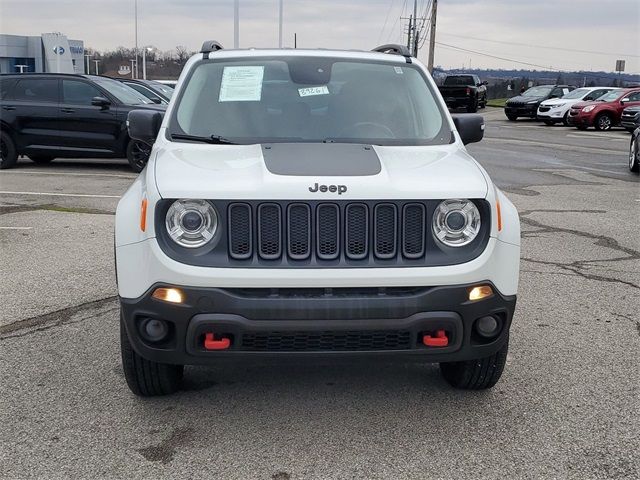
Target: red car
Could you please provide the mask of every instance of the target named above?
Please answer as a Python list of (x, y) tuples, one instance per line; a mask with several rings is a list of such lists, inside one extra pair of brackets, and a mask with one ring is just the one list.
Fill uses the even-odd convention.
[(568, 118), (568, 123), (583, 131), (592, 125), (597, 130), (608, 130), (615, 126), (619, 125), (622, 112), (626, 107), (640, 105), (640, 88), (629, 88), (625, 89), (615, 89), (594, 101), (577, 103), (571, 107)]

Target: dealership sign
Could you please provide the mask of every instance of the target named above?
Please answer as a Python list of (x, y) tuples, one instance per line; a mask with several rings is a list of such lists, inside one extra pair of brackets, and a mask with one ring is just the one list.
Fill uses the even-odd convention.
[(65, 51), (66, 51), (64, 47), (60, 46), (54, 46), (52, 51), (58, 55), (64, 55)]

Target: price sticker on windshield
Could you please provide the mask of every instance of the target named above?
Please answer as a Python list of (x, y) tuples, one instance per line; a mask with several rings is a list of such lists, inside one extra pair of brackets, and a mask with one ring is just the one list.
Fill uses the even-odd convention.
[(219, 95), (219, 102), (261, 101), (261, 97), (264, 72), (264, 66), (225, 66), (223, 72)]
[(320, 95), (328, 95), (329, 91), (327, 86), (319, 86), (315, 87), (299, 88), (298, 90), (300, 98), (301, 97)]

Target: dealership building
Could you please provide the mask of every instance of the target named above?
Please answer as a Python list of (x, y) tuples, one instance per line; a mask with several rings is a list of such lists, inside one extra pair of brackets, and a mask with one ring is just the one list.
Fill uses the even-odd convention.
[(24, 36), (0, 34), (0, 73), (8, 73), (33, 72), (40, 73), (44, 72), (57, 73), (85, 73), (84, 50), (84, 42), (80, 40), (70, 40), (65, 35), (58, 33), (44, 33), (39, 36)]

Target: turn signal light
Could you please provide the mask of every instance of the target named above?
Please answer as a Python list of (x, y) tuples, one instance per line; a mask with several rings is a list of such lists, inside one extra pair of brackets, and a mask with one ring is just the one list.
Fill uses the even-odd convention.
[(179, 304), (184, 302), (184, 294), (180, 289), (174, 288), (166, 288), (158, 288), (153, 292), (152, 297), (156, 299), (171, 303), (175, 303)]
[(491, 287), (487, 285), (483, 285), (481, 286), (477, 286), (471, 289), (469, 293), (469, 300), (474, 301), (481, 300), (490, 296), (493, 295), (493, 291)]
[(146, 231), (146, 224), (147, 208), (148, 202), (146, 198), (142, 200), (141, 205), (140, 226), (141, 231), (144, 232)]

